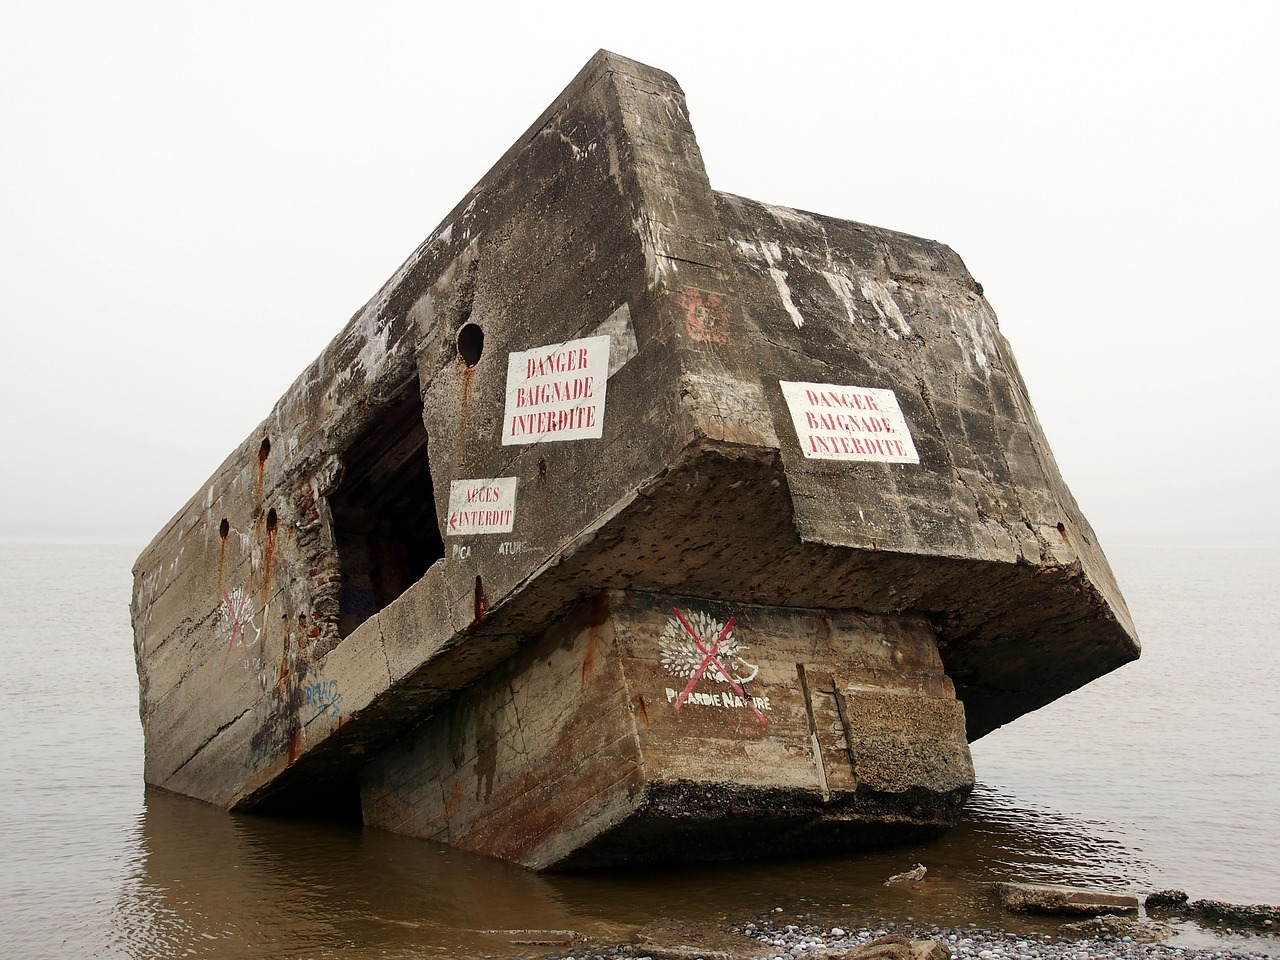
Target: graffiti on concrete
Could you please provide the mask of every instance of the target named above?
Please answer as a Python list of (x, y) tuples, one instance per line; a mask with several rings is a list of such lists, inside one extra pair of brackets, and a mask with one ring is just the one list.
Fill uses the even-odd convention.
[[(703, 611), (695, 611), (686, 615), (673, 606), (673, 617), (668, 619), (664, 634), (659, 643), (663, 665), (673, 676), (688, 680), (683, 690), (678, 693), (670, 689), (668, 699), (677, 710), (690, 701), (703, 705), (749, 707), (762, 724), (768, 722), (755, 699), (747, 695), (742, 685), (756, 679), (760, 668), (744, 659), (742, 646), (734, 633), (736, 616), (722, 623)], [(711, 680), (728, 684), (733, 693), (695, 694), (694, 688), (704, 676)]]
[(337, 719), (341, 713), (342, 696), (339, 690), (339, 681), (334, 679), (307, 685), (305, 691), (304, 706), (316, 708), (312, 719), (326, 713), (332, 719)]
[[(731, 691), (711, 692), (694, 691), (689, 694), (680, 706), (701, 706), (731, 709), (750, 707), (760, 719), (762, 723), (766, 722), (761, 712), (772, 712), (771, 698), (767, 697), (742, 697)], [(668, 686), (664, 692), (668, 703), (674, 703), (682, 693)]]
[[(256, 625), (256, 615), (250, 609), (251, 599), (247, 580), (245, 585), (223, 592), (223, 603), (220, 609), (220, 618), (227, 626), (227, 647), (223, 661), (224, 668), (233, 648), (237, 646), (250, 648), (251, 643), (256, 645), (261, 633), (261, 628)], [(251, 627), (255, 633), (251, 641), (247, 639), (246, 627)]]
[(694, 340), (704, 342), (727, 343), (729, 338), (729, 325), (731, 313), (723, 295), (705, 292), (691, 287), (677, 299), (684, 312), (684, 322), (686, 333)]

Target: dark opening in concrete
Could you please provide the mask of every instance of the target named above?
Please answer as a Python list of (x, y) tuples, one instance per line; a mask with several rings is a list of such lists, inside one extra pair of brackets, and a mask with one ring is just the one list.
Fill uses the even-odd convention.
[(345, 455), (343, 482), (329, 499), (342, 577), (338, 631), (343, 638), (394, 600), (425, 573), (432, 563), (444, 556), (444, 545), (438, 528), (419, 385), (416, 377), (405, 395), (388, 406)]
[(361, 825), (363, 821), (358, 776), (344, 774), (313, 783), (291, 785), (269, 796), (251, 810), (253, 814)]
[(457, 347), (459, 355), (464, 361), (468, 367), (473, 367), (482, 356), (484, 341), (484, 334), (482, 329), (474, 323), (466, 323), (460, 329), (457, 336)]
[(487, 597), (485, 593), (481, 576), (477, 575), (475, 579), (474, 600), (474, 621), (478, 622), (484, 615), (487, 609), (488, 604)]

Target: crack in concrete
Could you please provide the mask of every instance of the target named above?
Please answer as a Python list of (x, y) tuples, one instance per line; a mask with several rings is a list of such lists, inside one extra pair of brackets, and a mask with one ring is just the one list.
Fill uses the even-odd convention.
[(176, 776), (215, 740), (225, 731), (251, 711), (254, 705), (251, 704), (230, 720), (218, 727), (209, 738), (202, 743), (189, 757), (165, 779), (169, 780)]

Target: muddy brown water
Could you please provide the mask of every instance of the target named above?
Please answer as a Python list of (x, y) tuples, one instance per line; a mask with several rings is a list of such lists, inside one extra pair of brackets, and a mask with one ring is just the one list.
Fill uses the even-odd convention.
[[(766, 914), (780, 922), (974, 924), (1028, 932), (1054, 932), (1058, 922), (1008, 916), (992, 903), (985, 884), (1002, 879), (1073, 883), (1135, 893), (1176, 885), (1201, 898), (1280, 903), (1280, 766), (1274, 763), (1280, 734), (1280, 676), (1274, 654), (1280, 637), (1269, 608), (1280, 576), (1280, 550), (1267, 547), (1123, 544), (1108, 549), (1145, 643), (1143, 660), (973, 745), (981, 783), (956, 830), (929, 844), (827, 858), (548, 875), (351, 825), (235, 815), (141, 786), (141, 742), (127, 605), (135, 544), (44, 543), (0, 543), (0, 600), (6, 612), (0, 760), (6, 783), (0, 799), (0, 953), (9, 957), (507, 957), (555, 951), (486, 931), (571, 930), (605, 942), (626, 939), (639, 925), (658, 918), (742, 920)], [(919, 862), (929, 867), (925, 881), (912, 887), (883, 886), (884, 879)], [(1184, 943), (1207, 936), (1188, 928)]]

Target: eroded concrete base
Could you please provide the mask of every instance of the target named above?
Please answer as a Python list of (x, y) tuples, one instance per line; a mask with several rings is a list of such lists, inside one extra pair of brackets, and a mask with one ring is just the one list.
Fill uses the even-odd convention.
[(940, 661), (931, 627), (922, 619), (751, 605), (607, 590), (560, 621), (451, 705), (380, 753), (360, 776), (365, 824), (447, 843), (536, 867), (581, 867), (651, 860), (737, 858), (816, 849), (874, 845), (929, 836), (952, 825), (974, 782), (962, 710)]

